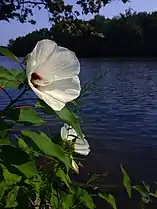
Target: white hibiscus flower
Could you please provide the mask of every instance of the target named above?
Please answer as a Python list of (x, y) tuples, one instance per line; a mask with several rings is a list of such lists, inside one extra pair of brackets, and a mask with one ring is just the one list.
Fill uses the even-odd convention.
[(61, 129), (61, 138), (64, 140), (68, 140), (73, 141), (74, 145), (74, 149), (76, 153), (78, 153), (82, 155), (88, 155), (90, 151), (88, 142), (87, 141), (85, 138), (81, 139), (77, 134), (76, 132), (72, 127), (65, 123), (63, 127)]
[(77, 75), (79, 74), (80, 70), (80, 64), (77, 58), (73, 52), (63, 47), (57, 46), (57, 44), (53, 41), (45, 39), (46, 40), (39, 41), (36, 45), (32, 52), (28, 55), (27, 64), (26, 70), (29, 84), (32, 89), (39, 98), (43, 100), (54, 110), (59, 111), (64, 107), (66, 103), (71, 101), (78, 97), (80, 93), (81, 88), (79, 79)]

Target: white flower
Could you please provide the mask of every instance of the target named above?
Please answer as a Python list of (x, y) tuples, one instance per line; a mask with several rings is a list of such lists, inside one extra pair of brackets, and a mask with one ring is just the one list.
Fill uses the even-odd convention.
[(61, 129), (61, 138), (64, 140), (69, 140), (74, 142), (74, 148), (75, 152), (80, 154), (83, 155), (88, 155), (90, 151), (88, 142), (87, 141), (85, 138), (81, 139), (77, 134), (75, 130), (67, 124), (65, 123), (63, 127)]
[(26, 70), (29, 84), (32, 89), (39, 98), (43, 100), (54, 110), (59, 111), (66, 105), (64, 104), (73, 100), (79, 96), (81, 88), (80, 87), (80, 83), (79, 79), (77, 75), (79, 74), (80, 70), (80, 64), (77, 58), (73, 52), (65, 48), (59, 46), (53, 41), (45, 39), (46, 40), (39, 41), (36, 45), (32, 52), (28, 55), (27, 64)]

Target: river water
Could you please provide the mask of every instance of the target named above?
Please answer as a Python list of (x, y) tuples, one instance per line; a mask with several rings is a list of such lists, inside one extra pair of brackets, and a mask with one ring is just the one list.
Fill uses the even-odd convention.
[[(91, 146), (91, 152), (84, 162), (84, 166), (81, 170), (80, 178), (86, 179), (88, 175), (95, 172), (100, 173), (108, 173), (107, 177), (100, 180), (102, 185), (120, 185), (121, 180), (120, 165), (121, 164), (125, 167), (134, 183), (138, 183), (142, 181), (151, 182), (157, 178), (157, 62), (149, 61), (108, 61), (104, 59), (81, 59), (81, 72), (80, 76), (82, 85), (86, 82), (92, 82), (96, 76), (102, 75), (101, 79), (97, 81), (96, 89), (87, 96), (81, 99), (85, 105), (80, 112), (81, 126), (85, 135)], [(11, 68), (17, 68), (17, 64), (6, 58), (0, 56), (0, 65)], [(56, 126), (55, 119), (50, 116), (46, 118), (53, 133), (53, 131), (59, 130), (59, 125)], [(7, 98), (0, 91), (0, 107), (3, 108), (8, 102)], [(30, 102), (25, 101), (25, 104), (30, 104)]]

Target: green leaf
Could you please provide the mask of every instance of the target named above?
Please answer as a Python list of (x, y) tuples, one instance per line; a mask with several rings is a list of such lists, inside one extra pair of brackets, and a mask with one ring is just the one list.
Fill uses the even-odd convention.
[(73, 194), (69, 194), (65, 193), (65, 195), (62, 195), (62, 202), (63, 200), (62, 204), (64, 209), (71, 209), (74, 204), (74, 202), (75, 198)]
[(58, 209), (59, 204), (58, 199), (59, 201), (56, 190), (53, 188), (52, 189), (50, 201), (50, 205), (51, 203), (52, 208), (57, 209)]
[(0, 47), (0, 53), (5, 56), (6, 56), (11, 59), (15, 61), (20, 62), (19, 60), (8, 48), (4, 47)]
[(125, 169), (121, 166), (121, 170), (123, 175), (123, 184), (130, 198), (131, 198), (131, 183), (130, 178), (127, 173)]
[(29, 155), (27, 153), (20, 149), (10, 145), (3, 145), (2, 147), (1, 145), (0, 157), (5, 163), (15, 165), (20, 165), (25, 163), (29, 161)]
[(59, 118), (63, 120), (73, 127), (77, 133), (81, 138), (83, 137), (79, 122), (75, 114), (69, 109), (65, 106), (61, 111), (55, 111)]
[(34, 176), (34, 177), (30, 179), (26, 179), (24, 182), (32, 187), (33, 187), (34, 190), (36, 194), (36, 199), (39, 199), (40, 195), (40, 190), (41, 186), (43, 183), (41, 178), (38, 174), (37, 176)]
[(8, 80), (14, 80), (14, 77), (12, 73), (7, 69), (1, 66), (0, 67), (0, 78), (4, 78)]
[(82, 197), (80, 197), (85, 206), (90, 209), (94, 209), (95, 207), (92, 197), (90, 196), (86, 190), (83, 190), (82, 195)]
[(26, 73), (22, 70), (11, 69), (11, 70), (8, 71), (14, 76), (14, 77), (18, 82), (22, 83), (26, 78)]
[(21, 123), (25, 122), (26, 123), (30, 123), (36, 125), (41, 125), (44, 121), (34, 109), (27, 107), (28, 108), (24, 108), (20, 107), (22, 108), (17, 108), (11, 109), (8, 111), (7, 116), (11, 119)]
[(0, 132), (6, 130), (8, 130), (12, 128), (12, 125), (7, 123), (1, 118), (0, 119)]
[(82, 139), (83, 136), (82, 132), (81, 130), (79, 121), (75, 114), (68, 108), (66, 106), (60, 111), (55, 111), (47, 105), (44, 101), (40, 100), (38, 100), (35, 106), (38, 108), (44, 109), (43, 110), (44, 112), (48, 114), (53, 114), (55, 113), (59, 118), (67, 123), (73, 127), (77, 133)]
[(23, 83), (26, 78), (26, 76), (25, 72), (24, 72), (20, 70), (13, 70), (15, 69), (10, 70), (3, 68), (5, 67), (0, 66), (0, 86), (4, 88), (18, 88), (21, 83)]
[(13, 208), (17, 206), (18, 205), (17, 198), (20, 187), (19, 186), (15, 186), (9, 193), (7, 196), (6, 203), (6, 207), (9, 208)]
[(35, 161), (30, 161), (24, 164), (14, 166), (28, 178), (30, 178), (34, 176), (38, 175), (38, 172), (36, 168)]
[(62, 147), (57, 144), (53, 143), (50, 138), (45, 135), (44, 133), (40, 132), (41, 133), (37, 133), (30, 131), (29, 131), (25, 130), (27, 131), (22, 131), (22, 134), (25, 136), (30, 138), (41, 151), (45, 154), (50, 156), (55, 157), (61, 161), (67, 166), (69, 167), (70, 165), (69, 161), (67, 159), (63, 149), (62, 148)]
[(98, 194), (99, 196), (100, 197), (110, 204), (111, 205), (113, 209), (117, 209), (116, 204), (116, 202), (114, 196), (110, 194), (105, 193), (103, 194), (100, 193)]
[(17, 137), (18, 141), (18, 145), (20, 148), (27, 149), (28, 147), (28, 146), (22, 138)]
[(12, 185), (17, 183), (20, 182), (22, 177), (15, 174), (9, 172), (7, 168), (2, 164), (0, 162), (1, 169), (2, 167), (3, 175), (4, 179), (7, 185)]
[(8, 134), (8, 131), (0, 131), (0, 145), (12, 145), (11, 139), (10, 141)]
[(5, 190), (7, 190), (7, 186), (4, 180), (0, 182), (0, 202), (3, 197)]
[(69, 183), (70, 185), (71, 182), (70, 177), (69, 177), (67, 173), (66, 175), (62, 169), (58, 169), (56, 173), (56, 176), (62, 180), (66, 185), (69, 189), (70, 189)]

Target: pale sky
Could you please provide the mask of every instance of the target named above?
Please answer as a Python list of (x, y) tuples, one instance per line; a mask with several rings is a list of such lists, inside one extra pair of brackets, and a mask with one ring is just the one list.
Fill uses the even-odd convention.
[[(48, 21), (48, 14), (44, 9), (39, 11), (38, 10), (34, 10), (34, 16), (36, 21), (37, 21), (36, 25), (32, 25), (28, 23), (26, 23), (22, 24), (15, 20), (11, 20), (10, 23), (9, 23), (5, 21), (0, 21), (0, 45), (7, 45), (9, 39), (14, 39), (20, 36), (22, 36), (37, 29), (44, 28), (50, 28), (51, 25)], [(157, 0), (130, 0), (130, 2), (125, 4), (120, 0), (114, 0), (113, 2), (109, 3), (106, 7), (101, 9), (100, 14), (109, 17), (117, 16), (120, 13), (124, 13), (126, 9), (131, 8), (135, 11), (140, 12), (148, 11), (147, 12), (157, 11)], [(92, 17), (93, 16), (90, 15), (86, 16), (82, 16), (83, 19), (92, 18)], [(73, 4), (74, 0), (66, 0), (69, 4)]]

